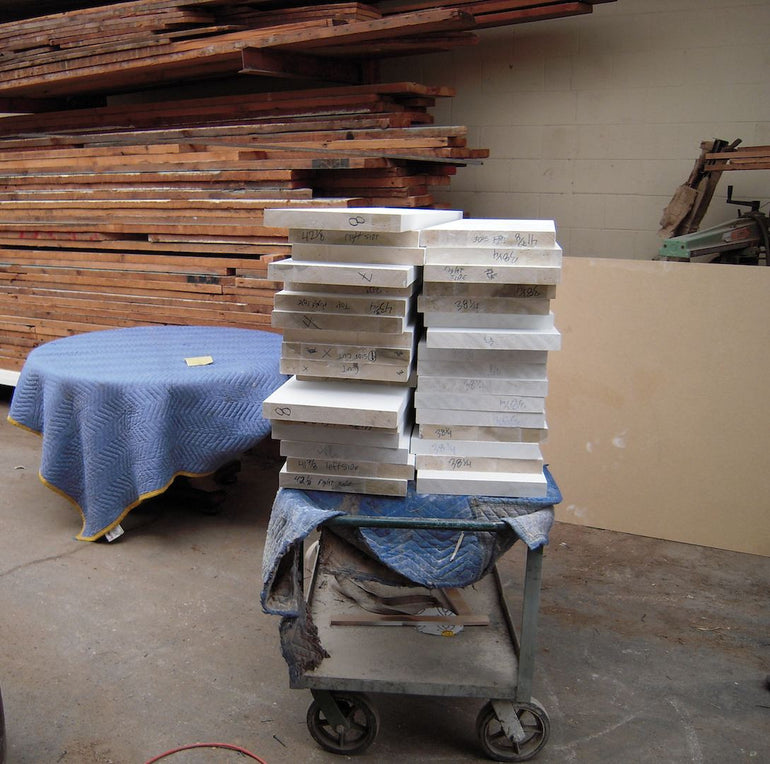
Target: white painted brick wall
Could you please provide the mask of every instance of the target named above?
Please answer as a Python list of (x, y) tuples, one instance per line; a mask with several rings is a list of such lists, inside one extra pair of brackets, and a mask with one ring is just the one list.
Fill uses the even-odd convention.
[[(468, 125), (471, 145), (489, 148), (492, 156), (480, 166), (460, 168), (441, 199), (475, 217), (554, 217), (566, 255), (650, 259), (658, 253), (658, 221), (677, 186), (687, 180), (703, 140), (742, 138), (744, 145), (770, 145), (770, 54), (766, 39), (770, 28), (770, 0), (621, 0), (595, 6), (593, 14), (479, 32), (480, 45), (446, 53), (389, 62), (383, 75), (456, 87), (456, 98), (440, 102), (434, 112), (438, 123)], [(735, 217), (737, 208), (724, 204), (728, 184), (735, 185), (735, 197), (770, 201), (770, 171), (724, 173), (702, 228)]]

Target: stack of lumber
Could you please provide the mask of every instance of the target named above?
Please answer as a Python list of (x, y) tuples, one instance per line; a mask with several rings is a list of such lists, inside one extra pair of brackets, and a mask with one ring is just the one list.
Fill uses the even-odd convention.
[(381, 56), (447, 50), (476, 41), (469, 30), (588, 13), (592, 11), (594, 2), (533, 2), (529, 0), (482, 0), (478, 2), (448, 2), (436, 7), (423, 2), (391, 0), (381, 3), (323, 3), (297, 7), (293, 3), (265, 4), (248, 0), (137, 0), (0, 24), (0, 95), (37, 98), (103, 91), (135, 90), (138, 86), (210, 76), (232, 75), (249, 68), (244, 53), (249, 50), (294, 54), (277, 63), (279, 73), (287, 64), (289, 72), (297, 65), (296, 55), (370, 59)]
[(701, 142), (700, 153), (686, 182), (679, 186), (671, 200), (664, 210), (660, 222), (659, 235), (663, 238), (670, 238), (689, 234), (698, 231), (712, 199), (723, 172), (743, 170), (763, 170), (770, 169), (770, 146), (740, 146), (742, 139), (736, 139), (730, 143), (722, 139)]
[[(561, 272), (562, 256), (552, 221), (462, 219), (455, 211), (351, 209), (345, 210), (268, 210), (267, 221), (288, 226), (294, 239), (292, 258), (271, 264), (269, 274), (285, 284), (276, 295), (274, 323), (285, 329), (282, 357), (296, 364), (293, 377), (266, 400), (263, 409), (287, 459), (278, 479), (281, 486), (304, 489), (405, 496), (415, 467), (418, 493), (511, 497), (544, 497), (549, 489), (540, 446), (546, 435), (547, 355), (561, 346), (550, 307)], [(364, 369), (387, 368), (398, 361), (386, 348), (402, 349), (422, 333), (422, 323), (426, 331), (417, 346), (417, 374), (388, 385)], [(395, 307), (403, 297), (415, 301), (421, 320), (403, 325), (404, 309), (384, 311), (397, 326), (383, 325), (382, 305)], [(384, 250), (376, 263), (346, 259), (351, 252), (377, 250)], [(411, 249), (423, 249), (423, 266), (397, 263)], [(295, 255), (314, 247), (314, 257), (298, 262)], [(422, 291), (408, 289), (419, 282), (415, 267), (422, 273)], [(291, 228), (304, 219), (308, 228)], [(418, 247), (401, 246), (416, 239)], [(409, 389), (416, 383), (413, 404)], [(370, 244), (357, 243), (368, 234)]]
[(406, 384), (410, 381), (416, 340), (415, 313), (415, 291), (421, 278), (424, 249), (418, 245), (419, 229), (430, 225), (463, 217), (459, 211), (418, 209), (414, 210), (369, 207), (340, 210), (313, 210), (275, 209), (266, 211), (266, 223), (288, 228), (292, 257), (269, 265), (269, 277), (284, 282), (284, 288), (275, 295), (272, 325), (283, 332), (281, 371), (301, 378), (350, 379)]
[(560, 337), (548, 307), (560, 277), (562, 253), (555, 239), (555, 227), (552, 221), (466, 219), (434, 226), (421, 232), (421, 242), (426, 247), (423, 288), (418, 304), (426, 328), (424, 341), (419, 344), (415, 404), (416, 427), (411, 448), (416, 457), (417, 492), (510, 497), (544, 497), (548, 491), (539, 444), (546, 435), (545, 400), (547, 389), (546, 363), (548, 351), (560, 348)]
[[(381, 57), (445, 50), (477, 42), (473, 29), (592, 11), (593, 2), (450, 2), (434, 7), (418, 1), (289, 3), (273, 0), (141, 0), (118, 2), (0, 0), (0, 93), (0, 166), (0, 369), (19, 370), (28, 351), (40, 342), (70, 333), (146, 323), (208, 323), (267, 328), (276, 283), (266, 277), (269, 261), (287, 255), (287, 231), (265, 225), (262, 216), (266, 207), (349, 206), (434, 207), (433, 187), (447, 185), (456, 167), (484, 158), (486, 150), (467, 148), (464, 127), (435, 127), (428, 109), (451, 91), (408, 83), (376, 84)], [(237, 77), (266, 92), (161, 102), (152, 89), (209, 80), (227, 94)]]
[(731, 151), (741, 140), (729, 144), (720, 138), (712, 141), (702, 141), (700, 147), (700, 153), (687, 180), (677, 188), (671, 200), (664, 210), (660, 222), (659, 235), (663, 238), (669, 238), (697, 231), (712, 199), (721, 175), (722, 168), (710, 167), (706, 157), (721, 156), (723, 151)]
[(770, 169), (770, 146), (738, 146), (736, 142), (705, 154), (705, 171), (710, 173), (727, 171), (744, 170)]
[(409, 435), (412, 428), (411, 391), (414, 350), (418, 333), (415, 318), (416, 291), (421, 277), (424, 249), (419, 246), (419, 232), (429, 226), (462, 218), (460, 211), (371, 208), (319, 209), (308, 211), (277, 209), (266, 211), (267, 223), (289, 228), (293, 257), (270, 265), (269, 276), (284, 282), (284, 289), (276, 294), (273, 325), (283, 330), (281, 372), (295, 375), (265, 402), (264, 415), (273, 423), (273, 436), (281, 440), (281, 452), (287, 459), (278, 480), (285, 487), (405, 496), (408, 481), (414, 477), (414, 459), (409, 452)]
[(660, 222), (659, 235), (663, 238), (671, 238), (697, 232), (708, 209), (723, 172), (743, 170), (763, 170), (770, 169), (770, 146), (740, 146), (741, 139), (736, 139), (730, 143), (722, 139), (701, 142), (700, 153), (686, 182), (679, 186), (663, 212)]
[(18, 369), (29, 350), (41, 341), (79, 331), (149, 323), (216, 324), (269, 329), (273, 294), (278, 284), (267, 277), (268, 262), (289, 254), (288, 229), (264, 224), (264, 210), (271, 207), (433, 206), (433, 186), (447, 184), (456, 167), (487, 152), (467, 148), (464, 127), (432, 127), (427, 107), (452, 91), (407, 82), (223, 97), (160, 104), (124, 105), (0, 119), (0, 368)]
[(272, 437), (281, 439), (286, 460), (279, 474), (279, 486), (299, 489), (395, 496), (406, 496), (408, 482), (414, 476), (414, 461), (409, 452), (409, 437), (412, 391), (409, 387), (353, 381), (309, 381), (292, 378), (264, 400), (263, 416), (271, 421)]
[(530, 0), (478, 0), (467, 2), (448, 0), (436, 6), (424, 0), (385, 0), (373, 4), (384, 14), (412, 12), (434, 7), (449, 8), (454, 7), (473, 15), (477, 28), (486, 28), (504, 26), (592, 13), (594, 5), (615, 0), (585, 0), (581, 2), (534, 2)]
[[(223, 4), (220, 0), (136, 0), (129, 2), (0, 25), (0, 42), (5, 50), (0, 67), (0, 93), (5, 96), (45, 97), (97, 92), (130, 91), (142, 86), (235, 74), (249, 68), (241, 54), (247, 49), (308, 52), (321, 50), (324, 56), (334, 55), (372, 57), (377, 51), (369, 48), (406, 35), (428, 38), (432, 35), (474, 28), (473, 17), (459, 9), (426, 10), (384, 17), (371, 8), (354, 3), (331, 4), (312, 9), (288, 7), (264, 14), (252, 10), (246, 14), (232, 13), (247, 3), (235, 0)], [(426, 51), (433, 47), (431, 40), (425, 39)]]

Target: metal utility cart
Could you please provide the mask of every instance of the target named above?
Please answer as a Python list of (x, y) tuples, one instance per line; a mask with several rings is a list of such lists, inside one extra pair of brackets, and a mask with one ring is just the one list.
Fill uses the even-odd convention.
[[(489, 699), (477, 716), (476, 729), (484, 754), (497, 761), (524, 761), (535, 757), (548, 741), (550, 725), (547, 711), (531, 696), (535, 657), (535, 645), (542, 570), (543, 547), (527, 548), (519, 629), (515, 625), (497, 568), (471, 585), (454, 591), (453, 610), (432, 617), (443, 636), (431, 636), (415, 628), (425, 624), (424, 616), (381, 616), (377, 626), (355, 625), (360, 606), (338, 595), (334, 582), (367, 560), (337, 535), (342, 531), (365, 528), (436, 529), (459, 535), (482, 533), (512, 534), (510, 526), (501, 520), (486, 521), (434, 518), (398, 518), (340, 514), (323, 526), (312, 575), (304, 587), (307, 611), (327, 656), (312, 669), (291, 672), (290, 687), (311, 689), (313, 700), (307, 712), (307, 725), (312, 736), (326, 751), (348, 755), (363, 753), (374, 742), (379, 726), (378, 712), (366, 693), (372, 692)], [(459, 634), (456, 626), (465, 624)], [(404, 628), (380, 628), (385, 625)]]

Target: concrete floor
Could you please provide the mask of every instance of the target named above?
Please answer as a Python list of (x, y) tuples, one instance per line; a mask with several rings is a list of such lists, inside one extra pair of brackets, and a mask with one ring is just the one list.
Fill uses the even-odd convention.
[[(310, 692), (290, 689), (278, 642), (278, 619), (261, 613), (259, 599), (262, 544), (276, 484), (276, 463), (268, 451), (250, 454), (219, 515), (211, 516), (160, 501), (128, 515), (125, 536), (114, 544), (75, 541), (80, 524), (76, 509), (38, 481), (39, 439), (5, 422), (11, 389), (0, 387), (0, 683), (5, 703), (10, 764), (97, 763), (140, 764), (174, 747), (203, 740), (241, 745), (272, 764), (343, 761), (315, 746), (304, 723)], [(534, 696), (548, 709), (553, 730), (538, 762), (770, 762), (769, 622), (770, 559), (556, 523), (546, 554)], [(479, 700), (376, 695), (381, 731), (362, 761), (461, 762), (483, 760), (474, 732)], [(197, 750), (168, 757), (175, 762), (230, 762), (247, 760), (232, 751)], [(500, 563), (502, 575), (516, 587), (520, 580), (520, 553), (514, 548)]]

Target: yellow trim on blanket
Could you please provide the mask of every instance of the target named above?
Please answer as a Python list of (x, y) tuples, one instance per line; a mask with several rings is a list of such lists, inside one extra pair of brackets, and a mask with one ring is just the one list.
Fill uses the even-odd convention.
[(216, 469), (208, 472), (200, 473), (181, 471), (175, 473), (169, 481), (161, 488), (140, 495), (138, 499), (131, 503), (114, 522), (94, 535), (84, 537), (83, 532), (86, 522), (85, 514), (77, 501), (67, 493), (49, 481), (38, 471), (38, 476), (43, 484), (75, 506), (82, 518), (82, 525), (81, 532), (76, 536), (76, 540), (95, 541), (111, 531), (123, 521), (130, 511), (146, 500), (164, 493), (170, 486), (176, 478), (182, 476), (194, 478), (199, 477), (204, 477), (214, 474)]
[(23, 424), (12, 418), (9, 413), (7, 416), (7, 421), (12, 424), (26, 431), (34, 434), (42, 437), (42, 432), (31, 428)]
[[(44, 485), (73, 504), (80, 514), (82, 519), (82, 524), (81, 532), (76, 536), (76, 540), (95, 541), (111, 531), (123, 521), (130, 511), (146, 500), (164, 493), (170, 486), (176, 478), (182, 476), (194, 478), (205, 477), (214, 474), (216, 470), (200, 473), (185, 471), (176, 472), (172, 477), (162, 488), (142, 494), (122, 512), (118, 518), (106, 528), (91, 536), (84, 536), (83, 532), (86, 522), (85, 514), (76, 500), (64, 491), (49, 481), (38, 471), (38, 477)], [(7, 420), (12, 424), (22, 429), (42, 437), (42, 432), (33, 429), (17, 421), (8, 415)]]

